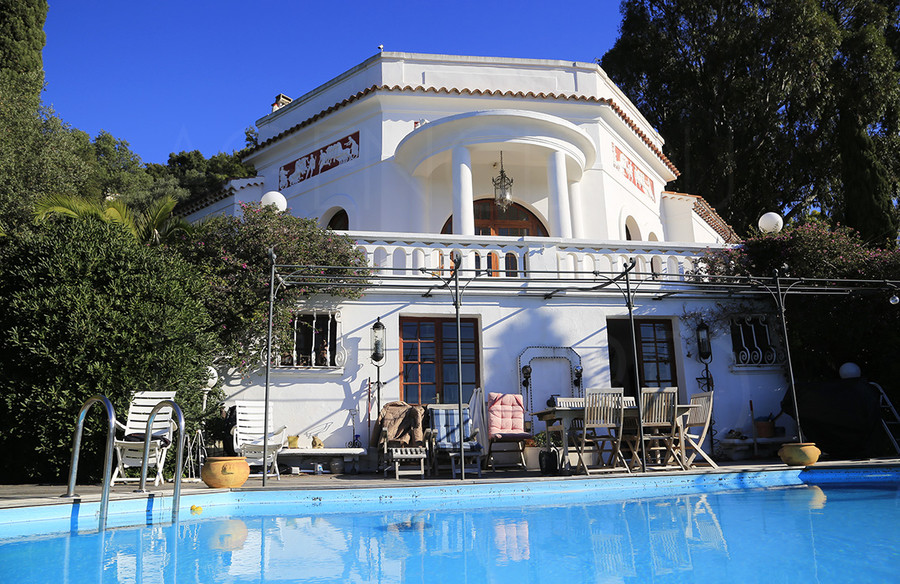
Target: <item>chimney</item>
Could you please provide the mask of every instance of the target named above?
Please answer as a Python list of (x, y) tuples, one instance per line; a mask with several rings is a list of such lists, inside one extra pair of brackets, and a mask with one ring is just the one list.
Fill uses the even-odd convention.
[(275, 97), (275, 101), (272, 105), (272, 112), (274, 112), (282, 107), (291, 103), (293, 99), (282, 93), (280, 93)]

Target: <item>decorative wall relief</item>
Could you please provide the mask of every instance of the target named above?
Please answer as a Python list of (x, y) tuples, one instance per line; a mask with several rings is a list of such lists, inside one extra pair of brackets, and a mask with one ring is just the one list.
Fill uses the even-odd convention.
[(279, 171), (279, 188), (284, 189), (308, 179), (359, 157), (359, 131), (318, 149), (282, 166)]
[(622, 173), (624, 177), (632, 183), (643, 193), (648, 196), (655, 202), (656, 198), (652, 179), (645, 173), (617, 146), (613, 143), (614, 161), (614, 167)]

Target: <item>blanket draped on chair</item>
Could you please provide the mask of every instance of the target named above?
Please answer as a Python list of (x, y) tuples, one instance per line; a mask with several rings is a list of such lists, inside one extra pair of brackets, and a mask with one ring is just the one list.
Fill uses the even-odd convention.
[(378, 441), (379, 448), (386, 442), (390, 442), (394, 445), (409, 447), (420, 447), (424, 445), (424, 423), (425, 409), (421, 406), (413, 406), (401, 401), (396, 401), (384, 405), (379, 417), (378, 425), (380, 429)]

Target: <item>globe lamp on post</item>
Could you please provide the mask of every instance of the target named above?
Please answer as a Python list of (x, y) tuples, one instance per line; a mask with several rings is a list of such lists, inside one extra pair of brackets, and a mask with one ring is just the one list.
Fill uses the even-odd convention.
[(277, 191), (269, 191), (263, 195), (260, 201), (262, 206), (273, 206), (280, 212), (284, 212), (287, 208), (287, 201), (283, 194)]
[(772, 212), (768, 212), (759, 217), (758, 226), (761, 232), (769, 234), (781, 232), (783, 225), (783, 219), (778, 213)]

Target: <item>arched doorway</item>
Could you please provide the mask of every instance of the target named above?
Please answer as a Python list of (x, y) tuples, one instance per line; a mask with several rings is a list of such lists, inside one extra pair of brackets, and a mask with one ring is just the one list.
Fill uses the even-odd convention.
[(342, 209), (335, 213), (329, 221), (327, 228), (333, 230), (337, 230), (344, 231), (349, 230), (349, 218), (347, 212)]
[[(541, 221), (530, 211), (521, 205), (514, 203), (504, 211), (494, 204), (493, 199), (483, 199), (474, 202), (475, 235), (483, 235), (517, 237), (530, 236), (547, 237), (548, 233)], [(442, 234), (452, 234), (452, 215), (444, 225), (441, 231)]]

